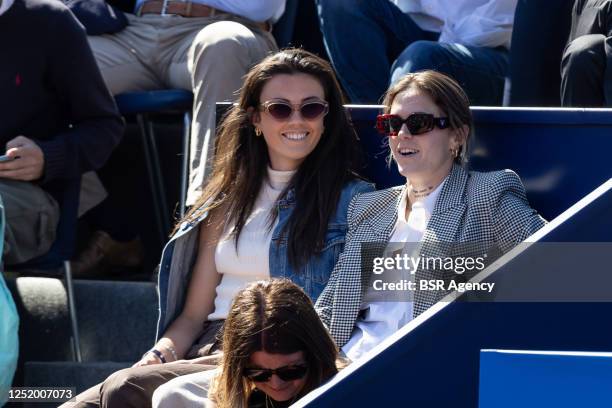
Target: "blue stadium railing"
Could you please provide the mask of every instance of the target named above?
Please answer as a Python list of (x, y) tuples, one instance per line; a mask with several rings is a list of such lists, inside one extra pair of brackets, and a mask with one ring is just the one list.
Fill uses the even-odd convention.
[(612, 398), (612, 353), (582, 352), (545, 352), (534, 350), (482, 350), (480, 356), (479, 408), (532, 408), (551, 407), (560, 408), (593, 407), (609, 405)]

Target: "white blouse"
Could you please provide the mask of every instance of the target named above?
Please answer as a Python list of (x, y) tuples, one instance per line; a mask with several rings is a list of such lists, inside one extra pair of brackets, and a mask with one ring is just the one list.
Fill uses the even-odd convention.
[[(349, 341), (342, 347), (342, 351), (353, 361), (358, 359), (411, 320), (413, 316), (413, 306), (412, 291), (406, 291), (404, 301), (398, 301), (394, 296), (393, 300), (365, 302), (361, 305), (361, 309), (366, 311), (363, 318), (358, 318)], [(419, 243), (423, 236), (432, 213), (435, 203), (446, 180), (444, 180), (435, 190), (423, 199), (412, 203), (408, 219), (406, 215), (407, 197), (403, 196), (398, 207), (398, 215), (394, 230), (385, 252), (385, 256), (392, 256), (403, 248), (405, 243)], [(418, 244), (411, 248), (412, 252), (418, 250)], [(379, 293), (372, 297), (380, 298)], [(374, 291), (373, 287), (369, 287), (369, 291)]]
[(409, 14), (413, 21), (422, 29), (427, 31), (440, 32), (439, 42), (448, 43), (457, 43), (470, 46), (483, 47), (493, 47), (503, 46), (509, 49), (511, 40), (514, 16), (517, 0), (390, 0), (395, 4), (405, 13)]

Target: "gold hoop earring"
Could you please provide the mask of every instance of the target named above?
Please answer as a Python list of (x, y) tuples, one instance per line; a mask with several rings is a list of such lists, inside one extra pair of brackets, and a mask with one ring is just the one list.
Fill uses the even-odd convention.
[(258, 135), (258, 137), (262, 135), (262, 131), (257, 127), (255, 127), (255, 133), (257, 137)]

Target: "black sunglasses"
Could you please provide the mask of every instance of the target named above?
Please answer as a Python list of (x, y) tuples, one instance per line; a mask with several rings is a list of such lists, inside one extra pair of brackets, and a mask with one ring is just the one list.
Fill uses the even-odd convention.
[(382, 134), (386, 136), (397, 136), (404, 124), (406, 125), (411, 135), (418, 135), (426, 133), (430, 131), (435, 127), (442, 129), (449, 127), (448, 118), (444, 117), (435, 117), (431, 113), (411, 113), (406, 119), (402, 119), (399, 115), (387, 114), (382, 114), (377, 116), (376, 129)]
[(303, 364), (298, 364), (296, 365), (291, 365), (280, 367), (275, 369), (249, 368), (245, 369), (244, 376), (255, 382), (267, 382), (274, 373), (283, 381), (291, 381), (303, 378), (306, 374), (308, 370), (307, 366)]
[(268, 112), (271, 116), (278, 120), (283, 121), (290, 118), (294, 110), (298, 110), (303, 118), (307, 120), (313, 120), (328, 113), (329, 107), (327, 102), (316, 100), (303, 102), (302, 104), (293, 105), (287, 102), (275, 101), (268, 101), (261, 104), (260, 106), (263, 110)]

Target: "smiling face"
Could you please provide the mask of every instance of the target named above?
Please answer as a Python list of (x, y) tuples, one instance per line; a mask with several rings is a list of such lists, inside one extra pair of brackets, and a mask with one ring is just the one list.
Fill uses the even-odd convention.
[[(457, 149), (460, 144), (459, 132), (450, 128), (442, 129), (436, 127), (428, 133), (412, 136), (404, 124), (397, 136), (390, 137), (389, 143), (393, 157), (397, 164), (399, 172), (414, 185), (436, 185), (443, 180), (450, 171), (453, 161), (452, 150)], [(442, 117), (446, 116), (428, 95), (415, 88), (409, 88), (396, 96), (391, 105), (390, 114), (398, 115), (404, 119), (413, 113), (420, 112), (432, 114), (436, 117)]]
[[(273, 374), (267, 382), (254, 382), (257, 387), (275, 401), (287, 401), (297, 396), (303, 388), (306, 382), (307, 375), (300, 379), (289, 381), (284, 381), (275, 374)], [(263, 351), (257, 351), (252, 354), (250, 358), (250, 368), (275, 369), (280, 367), (305, 364), (305, 357), (302, 351), (289, 354), (282, 354), (270, 353)]]
[[(304, 119), (299, 111), (294, 110), (289, 118), (285, 120), (276, 119), (269, 112), (260, 109), (253, 113), (253, 125), (260, 129), (266, 142), (271, 166), (275, 170), (296, 170), (305, 159), (316, 147), (324, 130), (324, 114), (312, 120)], [(274, 76), (264, 85), (259, 99), (261, 103), (273, 101), (284, 102), (297, 106), (309, 101), (325, 101), (325, 94), (321, 83), (313, 76), (301, 73), (293, 74), (279, 74)]]

